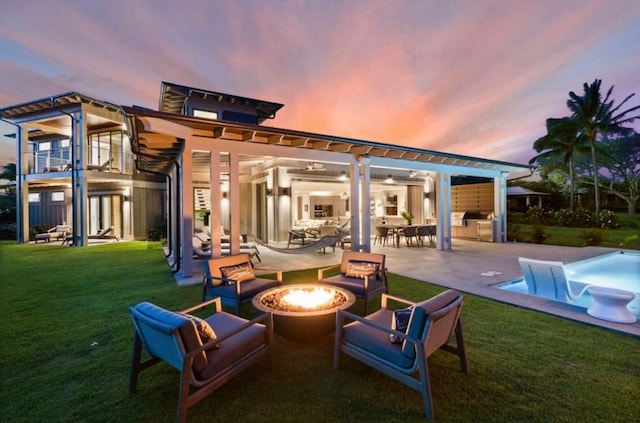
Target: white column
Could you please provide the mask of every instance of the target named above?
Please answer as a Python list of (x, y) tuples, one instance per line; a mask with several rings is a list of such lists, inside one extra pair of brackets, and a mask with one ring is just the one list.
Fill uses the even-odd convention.
[(506, 193), (507, 189), (507, 173), (501, 173), (501, 175), (494, 179), (494, 213), (495, 217), (493, 239), (494, 242), (506, 242), (507, 234), (507, 197)]
[(359, 250), (361, 227), (361, 223), (362, 215), (361, 210), (360, 191), (359, 187), (360, 183), (360, 164), (350, 164), (350, 191), (351, 229), (351, 250), (355, 251)]
[(438, 197), (437, 206), (438, 210), (436, 236), (436, 248), (439, 250), (451, 250), (451, 238), (452, 234), (451, 223), (451, 196), (450, 175), (447, 173), (438, 173), (437, 176), (438, 188), (437, 193)]
[(182, 249), (181, 253), (182, 259), (182, 273), (184, 277), (191, 277), (193, 274), (193, 247), (194, 219), (194, 203), (192, 174), (193, 170), (192, 165), (192, 157), (193, 151), (190, 149), (186, 149), (182, 155), (182, 208), (182, 215), (180, 220), (182, 227), (181, 233), (182, 239)]
[(210, 151), (210, 202), (211, 206), (209, 223), (212, 243), (211, 248), (212, 257), (221, 257), (221, 227), (222, 223), (221, 208), (221, 185), (220, 168), (221, 164), (219, 151)]
[(28, 128), (20, 126), (16, 130), (17, 149), (16, 174), (16, 242), (25, 243), (29, 241), (29, 204), (28, 200), (29, 192), (29, 186), (26, 180), (26, 176), (29, 172), (28, 153)]
[(239, 244), (241, 228), (240, 221), (240, 200), (241, 196), (239, 178), (239, 153), (229, 153), (229, 190), (228, 195), (230, 214), (230, 250), (231, 254), (236, 254), (240, 252)]

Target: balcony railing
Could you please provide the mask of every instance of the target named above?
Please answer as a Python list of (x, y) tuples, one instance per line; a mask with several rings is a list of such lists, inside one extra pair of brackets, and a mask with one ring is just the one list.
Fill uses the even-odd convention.
[[(68, 157), (69, 151), (59, 151), (54, 154), (48, 151), (39, 152), (29, 158), (29, 174), (37, 174), (57, 172), (62, 172), (71, 170), (71, 161)], [(122, 161), (118, 160), (107, 160), (99, 164), (88, 164), (84, 167), (86, 170), (109, 173), (114, 173), (130, 175), (133, 174), (134, 166), (134, 159), (132, 154), (126, 154)]]

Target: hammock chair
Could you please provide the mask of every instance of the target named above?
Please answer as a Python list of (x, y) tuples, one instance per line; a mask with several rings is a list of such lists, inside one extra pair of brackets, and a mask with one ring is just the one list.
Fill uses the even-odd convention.
[(337, 235), (330, 235), (324, 236), (306, 245), (300, 247), (292, 248), (275, 247), (260, 239), (249, 231), (246, 232), (254, 239), (254, 241), (258, 244), (270, 250), (281, 253), (288, 254), (304, 254), (321, 250), (325, 248), (334, 246), (344, 238), (351, 234), (340, 227), (337, 230)]

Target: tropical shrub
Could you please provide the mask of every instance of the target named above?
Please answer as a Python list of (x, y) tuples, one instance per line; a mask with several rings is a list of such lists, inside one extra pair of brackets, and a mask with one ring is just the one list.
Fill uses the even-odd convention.
[(606, 210), (601, 210), (598, 216), (597, 220), (600, 228), (605, 228), (612, 229), (619, 228), (620, 224), (618, 221), (617, 215), (613, 212), (605, 209)]
[(529, 223), (534, 224), (545, 224), (547, 221), (548, 214), (546, 210), (541, 207), (536, 206), (528, 209), (527, 212), (527, 216)]
[(17, 224), (14, 223), (10, 224), (0, 224), (0, 239), (5, 240), (15, 240), (16, 238), (16, 225)]
[(597, 246), (601, 244), (603, 240), (603, 235), (601, 231), (597, 229), (591, 229), (580, 232), (577, 236), (583, 241), (584, 245), (589, 246)]
[(546, 233), (543, 226), (539, 225), (534, 225), (533, 229), (533, 233), (531, 235), (531, 242), (537, 244), (542, 244), (550, 237)]

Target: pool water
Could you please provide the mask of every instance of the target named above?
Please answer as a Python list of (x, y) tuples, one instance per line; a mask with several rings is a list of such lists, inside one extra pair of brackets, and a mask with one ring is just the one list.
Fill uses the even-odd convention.
[[(567, 277), (574, 291), (579, 291), (584, 285), (594, 285), (621, 289), (636, 293), (636, 298), (627, 306), (633, 314), (640, 320), (640, 253), (614, 252), (564, 265)], [(528, 293), (526, 282), (522, 277), (499, 285), (497, 288), (527, 295)], [(593, 299), (586, 291), (577, 302), (569, 302), (577, 306), (587, 308), (592, 304)]]

